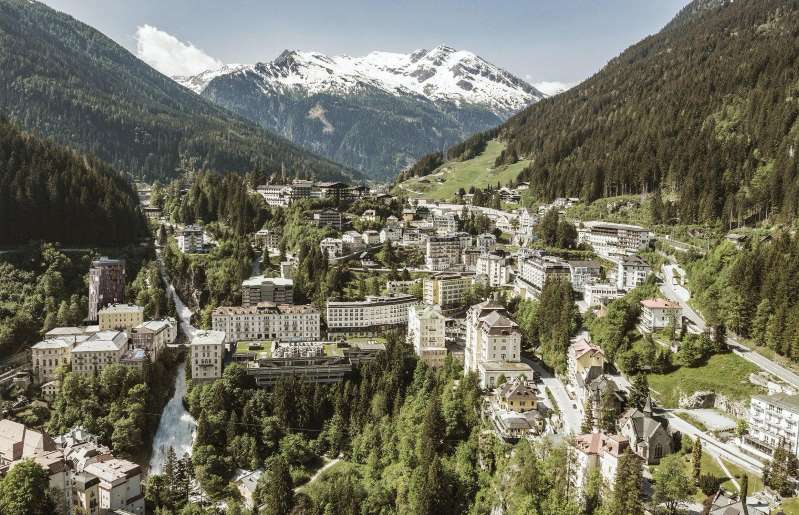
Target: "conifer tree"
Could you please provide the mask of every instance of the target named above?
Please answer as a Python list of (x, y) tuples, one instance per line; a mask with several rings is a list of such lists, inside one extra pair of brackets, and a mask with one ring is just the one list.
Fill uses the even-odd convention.
[(702, 448), (701, 440), (698, 436), (694, 442), (692, 453), (693, 477), (695, 483), (698, 483), (699, 479), (701, 475), (701, 463), (703, 451)]
[(583, 434), (592, 432), (594, 428), (595, 424), (593, 412), (592, 403), (587, 399), (584, 405), (584, 414), (581, 427), (581, 431)]
[(643, 513), (640, 491), (642, 479), (642, 460), (628, 449), (620, 457), (614, 483), (612, 496), (608, 511), (610, 515), (637, 515)]

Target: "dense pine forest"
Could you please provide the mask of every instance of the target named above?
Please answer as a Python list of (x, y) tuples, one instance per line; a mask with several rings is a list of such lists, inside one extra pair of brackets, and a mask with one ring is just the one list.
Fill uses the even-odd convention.
[[(796, 157), (799, 65), (799, 2), (778, 0), (732, 2), (695, 0), (660, 32), (637, 43), (609, 62), (607, 66), (575, 88), (527, 108), (499, 128), (499, 138), (508, 143), (496, 164), (512, 163), (526, 157), (534, 161), (517, 179), (530, 182), (533, 193), (538, 197), (577, 196), (589, 201), (602, 197), (661, 190), (665, 202), (673, 202), (676, 220), (686, 223), (722, 220), (727, 226), (757, 221), (776, 213), (788, 217), (799, 215), (799, 181)], [(441, 164), (442, 154), (427, 155), (399, 180), (429, 173)]]
[(109, 166), (92, 157), (83, 156), (39, 138), (24, 134), (11, 124), (0, 118), (0, 236), (0, 244), (16, 244), (34, 240), (40, 240), (72, 244), (120, 245), (130, 243), (146, 234), (146, 224), (139, 209), (137, 195), (129, 181)]
[(93, 154), (121, 170), (146, 179), (175, 177), (180, 169), (248, 172), (254, 170), (272, 172), (284, 166), (320, 178), (341, 178), (351, 174), (345, 167), (313, 155), (213, 105), (154, 70), (96, 30), (41, 3), (24, 0), (0, 0), (0, 110), (24, 127), (81, 151)]
[(499, 160), (510, 162), (521, 156), (534, 156), (534, 163), (522, 176), (543, 196), (576, 195), (592, 200), (602, 196), (660, 189), (678, 199), (678, 215), (683, 223), (721, 219), (732, 224), (762, 218), (778, 210), (788, 217), (799, 213), (799, 186), (794, 148), (799, 104), (796, 100), (799, 52), (799, 2), (773, 0), (760, 2), (707, 3), (707, 9), (690, 9), (659, 33), (636, 44), (611, 61), (602, 71), (568, 92), (529, 108), (509, 121), (501, 131), (509, 145)]

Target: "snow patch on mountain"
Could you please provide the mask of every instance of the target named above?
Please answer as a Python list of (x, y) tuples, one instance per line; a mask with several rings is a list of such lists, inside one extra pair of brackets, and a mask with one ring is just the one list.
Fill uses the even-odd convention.
[(216, 70), (210, 70), (191, 77), (175, 77), (175, 81), (200, 94), (212, 80), (223, 75), (239, 74), (254, 81), (264, 93), (301, 94), (310, 96), (321, 93), (350, 95), (373, 88), (398, 96), (417, 95), (436, 102), (451, 102), (457, 105), (470, 104), (485, 106), (495, 113), (505, 117), (547, 96), (523, 80), (488, 62), (471, 52), (454, 49), (443, 45), (430, 50), (421, 49), (409, 54), (376, 51), (362, 57), (330, 56), (317, 52), (285, 51), (271, 62), (248, 65), (228, 65)]

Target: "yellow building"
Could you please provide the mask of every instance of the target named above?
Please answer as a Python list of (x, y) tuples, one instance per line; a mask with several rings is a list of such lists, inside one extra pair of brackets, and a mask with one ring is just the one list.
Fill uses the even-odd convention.
[(521, 413), (537, 409), (537, 391), (533, 384), (522, 378), (515, 378), (510, 381), (503, 384), (496, 391), (497, 401), (501, 409)]
[(102, 309), (98, 312), (99, 326), (99, 331), (113, 330), (130, 332), (132, 328), (138, 326), (143, 323), (144, 319), (143, 307), (127, 304), (114, 304)]

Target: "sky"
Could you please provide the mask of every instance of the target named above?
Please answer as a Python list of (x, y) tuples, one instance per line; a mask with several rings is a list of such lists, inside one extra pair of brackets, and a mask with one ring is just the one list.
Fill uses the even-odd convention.
[(285, 49), (360, 56), (375, 50), (408, 53), (420, 48), (431, 48), (441, 44), (473, 52), (544, 90), (552, 90), (577, 83), (595, 73), (610, 59), (632, 44), (661, 28), (690, 0), (292, 0), (43, 0), (49, 5), (95, 27), (163, 73), (170, 75), (190, 75), (225, 64), (271, 61)]

